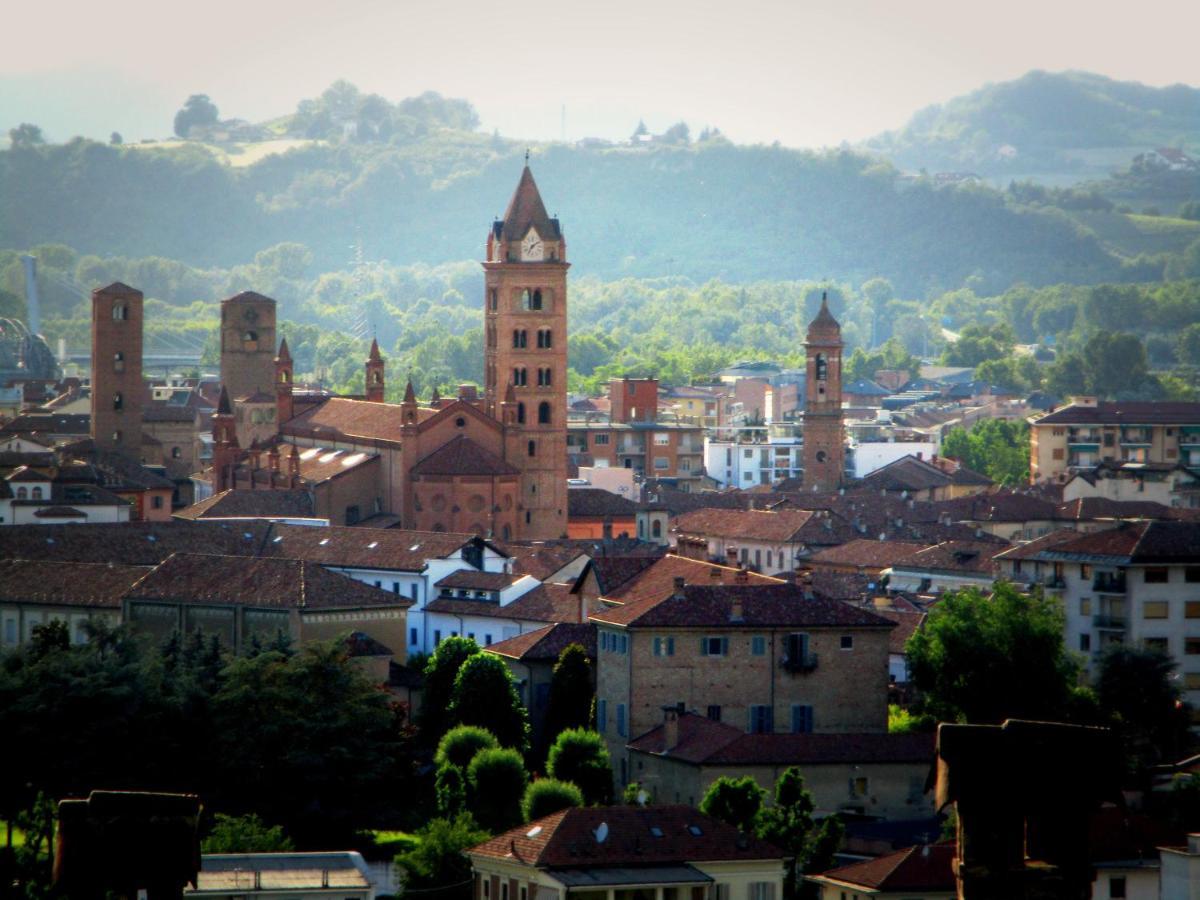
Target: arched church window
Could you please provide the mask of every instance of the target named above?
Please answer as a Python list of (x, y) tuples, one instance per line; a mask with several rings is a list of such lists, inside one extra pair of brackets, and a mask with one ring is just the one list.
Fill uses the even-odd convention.
[(17, 499), (21, 500), (28, 499), (28, 493), (26, 487), (18, 487), (17, 492)]
[(118, 303), (112, 307), (112, 318), (116, 321), (125, 321), (128, 317), (128, 308), (126, 305)]
[(549, 402), (544, 401), (539, 404), (538, 411), (538, 420), (539, 424), (551, 424), (551, 407)]
[(43, 499), (43, 490), (41, 486), (35, 486), (30, 490), (32, 491), (31, 495), (32, 499), (37, 500)]
[(532, 305), (532, 310), (540, 310), (543, 308), (542, 297), (542, 292), (538, 289), (533, 290)]
[(524, 424), (526, 420), (525, 406), (523, 402), (519, 402), (517, 405), (517, 422), (520, 424)]
[(828, 364), (824, 354), (818, 354), (816, 358), (815, 367), (815, 376), (817, 381), (823, 381), (827, 379)]
[(549, 329), (539, 329), (538, 333), (537, 342), (538, 348), (547, 349), (552, 348), (552, 331)]
[(528, 456), (532, 457), (536, 456), (536, 441), (530, 440), (528, 443)]

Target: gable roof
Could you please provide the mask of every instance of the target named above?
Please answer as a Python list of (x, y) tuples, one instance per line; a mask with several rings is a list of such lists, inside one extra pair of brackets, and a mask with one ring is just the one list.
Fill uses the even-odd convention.
[(956, 851), (955, 843), (911, 847), (889, 855), (829, 870), (815, 877), (880, 892), (955, 892), (957, 888), (952, 865)]
[(198, 552), (231, 556), (257, 555), (271, 528), (266, 522), (223, 523), (171, 521), (167, 522), (137, 522), (102, 524), (41, 525), (35, 528), (0, 528), (0, 559), (47, 560), (65, 562), (107, 563), (119, 559), (125, 565), (154, 566), (175, 552)]
[(824, 548), (811, 556), (809, 562), (814, 565), (847, 566), (855, 566), (873, 569), (888, 568), (896, 559), (903, 559), (929, 545), (915, 542), (893, 541), (882, 541), (862, 538), (850, 541), (841, 545)]
[[(779, 583), (762, 585), (737, 584), (725, 585), (688, 585), (659, 600), (650, 599), (592, 614), (588, 619), (603, 624), (613, 624), (629, 627), (712, 628), (872, 627), (890, 629), (896, 624), (870, 612), (839, 601), (806, 597), (803, 588), (794, 584)], [(735, 602), (741, 605), (740, 616), (735, 616)]]
[(566, 622), (557, 622), (490, 645), (486, 649), (490, 653), (528, 662), (551, 662), (557, 660), (567, 645), (576, 644), (583, 646), (590, 660), (595, 660), (597, 645), (595, 625)]
[(677, 555), (668, 554), (654, 560), (652, 564), (611, 591), (603, 592), (606, 600), (629, 604), (650, 600), (661, 600), (675, 591), (675, 578), (683, 578), (689, 582), (700, 584), (715, 583), (729, 584), (744, 576), (749, 584), (784, 584), (781, 579)]
[(691, 510), (678, 516), (672, 528), (676, 533), (714, 536), (777, 543), (797, 542), (801, 540), (800, 532), (818, 514), (810, 510), (796, 509), (765, 510), (749, 509), (710, 509)]
[(605, 489), (590, 487), (582, 487), (568, 489), (568, 517), (573, 519), (614, 517), (631, 518), (636, 514), (639, 505), (626, 498)]
[(1072, 404), (1033, 420), (1033, 426), (1058, 425), (1171, 425), (1200, 424), (1200, 403), (1172, 401), (1101, 401), (1093, 405), (1080, 405)]
[[(280, 426), (280, 433), (329, 440), (344, 438), (399, 442), (402, 438), (403, 427), (401, 406), (339, 397), (329, 397), (319, 404), (301, 412)], [(427, 417), (433, 415), (434, 410), (418, 409), (418, 417)]]
[(172, 514), (175, 518), (192, 520), (201, 519), (244, 518), (305, 518), (314, 516), (312, 497), (306, 489), (267, 490), (227, 489)]
[(315, 527), (277, 523), (271, 527), (270, 536), (264, 540), (262, 555), (301, 559), (325, 565), (407, 571), (422, 571), (429, 559), (444, 559), (452, 556), (479, 539), (473, 534), (392, 529), (368, 529), (343, 526)]
[(932, 571), (991, 576), (994, 567), (993, 558), (1001, 548), (990, 542), (965, 541), (951, 540), (927, 547), (892, 563), (893, 569)]
[(406, 608), (412, 605), (412, 600), (376, 588), (307, 561), (281, 558), (245, 558), (232, 565), (223, 557), (197, 554), (177, 553), (168, 558), (148, 573), (124, 595), (130, 599), (204, 604), (212, 603), (292, 609), (350, 608), (373, 607)]
[(70, 606), (120, 608), (121, 598), (148, 571), (142, 567), (127, 565), (68, 562), (43, 560), (20, 560), (0, 559), (0, 602), (48, 604)]
[(918, 491), (951, 485), (987, 486), (993, 483), (988, 477), (962, 466), (958, 466), (950, 471), (912, 455), (907, 455), (866, 475), (862, 480), (861, 487), (866, 489), (896, 491)]
[(411, 470), (412, 474), (420, 476), (468, 476), (473, 475), (496, 476), (514, 476), (520, 474), (518, 469), (464, 435), (458, 435), (419, 461)]
[[(741, 834), (735, 827), (712, 818), (686, 805), (624, 806), (570, 808), (506, 831), (467, 851), (471, 855), (511, 860), (540, 868), (598, 868), (629, 865), (642, 866), (707, 861), (782, 859), (782, 851), (757, 837)], [(597, 831), (602, 824), (607, 825), (605, 840), (597, 840)]]

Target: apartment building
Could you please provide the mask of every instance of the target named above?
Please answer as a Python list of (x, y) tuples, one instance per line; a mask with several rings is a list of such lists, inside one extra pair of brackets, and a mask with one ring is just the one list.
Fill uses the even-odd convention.
[(1064, 480), (1077, 471), (1089, 470), (1104, 462), (1200, 465), (1200, 402), (1116, 402), (1098, 401), (1094, 398), (1074, 398), (1070, 404), (1058, 410), (1030, 420), (1031, 476), (1033, 481)]
[(663, 723), (663, 707), (677, 707), (752, 733), (859, 733), (887, 731), (888, 637), (895, 623), (868, 611), (839, 602), (805, 597), (803, 589), (794, 585), (686, 585), (680, 577), (672, 594), (592, 614), (588, 619), (597, 625), (597, 728), (608, 744), (619, 786), (637, 778), (630, 770), (627, 743)]
[(587, 421), (568, 423), (567, 448), (569, 456), (579, 464), (601, 467), (621, 467), (633, 470), (635, 476), (671, 481), (681, 490), (690, 491), (697, 489), (704, 475), (703, 458), (704, 453), (703, 428), (699, 425), (650, 421), (618, 422)]
[(1049, 595), (1058, 597), (1065, 612), (1066, 646), (1085, 654), (1089, 667), (1106, 647), (1117, 642), (1162, 650), (1177, 663), (1183, 679), (1184, 697), (1194, 708), (1200, 708), (1200, 522), (1154, 521), (1121, 524), (1114, 528), (1087, 534), (1056, 532), (995, 557), (1001, 575), (1020, 583), (1041, 585)]
[(785, 478), (800, 478), (803, 474), (803, 443), (793, 425), (782, 429), (771, 428), (754, 440), (746, 440), (740, 437), (725, 438), (706, 438), (704, 444), (704, 461), (706, 473), (722, 488), (746, 488), (758, 485), (771, 485)]

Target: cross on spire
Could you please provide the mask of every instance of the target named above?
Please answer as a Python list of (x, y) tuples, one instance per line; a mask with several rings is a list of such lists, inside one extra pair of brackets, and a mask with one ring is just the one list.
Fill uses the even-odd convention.
[(530, 155), (530, 150), (527, 146), (524, 157), (525, 165), (527, 166), (529, 161)]

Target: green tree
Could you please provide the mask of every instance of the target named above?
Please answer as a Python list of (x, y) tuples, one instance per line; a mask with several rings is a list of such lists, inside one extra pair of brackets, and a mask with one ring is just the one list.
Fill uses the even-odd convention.
[(188, 138), (191, 127), (198, 126), (209, 126), (217, 123), (219, 115), (218, 109), (206, 94), (196, 94), (188, 97), (183, 106), (176, 114), (174, 120), (174, 133), (181, 138)]
[(985, 475), (998, 483), (1009, 486), (1027, 483), (1029, 477), (1030, 463), (1029, 427), (1027, 423), (995, 419), (984, 419), (977, 422), (969, 432), (961, 428), (952, 428), (943, 441), (942, 453), (945, 457), (958, 460), (968, 468)]
[(604, 739), (598, 732), (582, 728), (561, 731), (550, 750), (547, 761), (547, 773), (551, 778), (572, 783), (579, 787), (587, 804), (592, 805), (602, 805), (610, 801), (612, 788), (612, 773), (610, 756)]
[(575, 728), (586, 728), (592, 699), (594, 692), (592, 685), (592, 667), (585, 648), (579, 644), (571, 644), (564, 648), (553, 670), (546, 711), (544, 739), (547, 745), (552, 743), (562, 731)]
[(946, 593), (928, 616), (924, 627), (910, 638), (905, 648), (912, 681), (925, 698), (925, 708), (942, 721), (994, 724), (1009, 718), (1061, 719), (1070, 713), (1079, 668), (1063, 646), (1063, 613), (1057, 604), (1037, 592), (1025, 596), (1008, 582), (996, 582), (990, 597), (973, 588)]
[(1083, 356), (1077, 353), (1068, 352), (1060, 355), (1056, 361), (1050, 365), (1046, 374), (1045, 385), (1047, 390), (1061, 398), (1084, 395), (1088, 392), (1087, 369)]
[(422, 739), (428, 746), (435, 747), (452, 723), (448, 711), (456, 678), (463, 663), (469, 658), (479, 653), (480, 649), (474, 640), (461, 637), (450, 637), (441, 641), (429, 658), (424, 671), (425, 681), (420, 716), (418, 722)]
[(948, 345), (942, 354), (942, 365), (975, 367), (986, 361), (1003, 359), (1012, 353), (1015, 339), (1010, 329), (1006, 326), (994, 326), (988, 327), (972, 324), (963, 328), (957, 341)]
[(491, 732), (502, 745), (524, 752), (528, 744), (528, 713), (519, 698), (511, 671), (505, 662), (495, 655), (479, 653), (469, 656), (459, 670), (454, 682), (449, 711), (451, 721), (460, 724), (481, 726)]
[(471, 900), (472, 871), (470, 861), (464, 852), (489, 838), (487, 831), (481, 830), (469, 814), (462, 814), (452, 818), (437, 818), (431, 820), (415, 833), (417, 840), (413, 848), (396, 857), (395, 861), (405, 872), (404, 886), (416, 898), (434, 898), (438, 900)]
[(281, 826), (268, 826), (254, 813), (236, 817), (216, 812), (211, 830), (201, 843), (201, 850), (205, 853), (266, 853), (287, 852), (295, 849), (292, 841), (285, 834)]
[(522, 756), (517, 750), (506, 748), (481, 750), (472, 760), (467, 770), (469, 787), (468, 804), (477, 821), (484, 827), (494, 832), (499, 832), (521, 822), (521, 803), (527, 785), (527, 775)]
[(1192, 323), (1184, 328), (1177, 337), (1175, 351), (1177, 360), (1183, 365), (1200, 366), (1200, 323)]
[(584, 805), (583, 796), (578, 787), (572, 783), (559, 781), (554, 779), (544, 778), (533, 782), (528, 785), (521, 803), (522, 813), (525, 821), (530, 821), (570, 807), (580, 807)]
[(435, 801), (439, 815), (449, 818), (453, 817), (466, 810), (467, 804), (465, 769), (454, 765), (444, 764), (437, 768), (435, 779)]
[(1178, 759), (1189, 745), (1189, 713), (1174, 675), (1177, 666), (1169, 656), (1160, 651), (1115, 644), (1105, 649), (1100, 656), (1096, 680), (1096, 690), (1100, 707), (1112, 717), (1114, 726), (1120, 733), (1131, 772), (1143, 779), (1151, 766)]
[(1144, 345), (1136, 335), (1128, 333), (1116, 333), (1101, 331), (1090, 338), (1085, 346), (1083, 356), (1090, 392), (1106, 397), (1112, 397), (1120, 393), (1135, 391), (1145, 383), (1149, 373)]
[(734, 826), (744, 833), (754, 834), (765, 794), (751, 775), (738, 778), (723, 776), (717, 779), (711, 784), (703, 797), (699, 807), (701, 812)]
[(118, 131), (111, 132), (109, 141), (110, 145), (119, 146), (123, 144), (123, 137)]
[(447, 731), (439, 743), (435, 755), (435, 764), (440, 767), (448, 765), (465, 770), (471, 760), (480, 750), (496, 748), (500, 746), (495, 736), (484, 728), (468, 725), (461, 725)]
[(802, 876), (805, 872), (820, 872), (830, 867), (843, 833), (841, 821), (834, 817), (827, 817), (818, 826), (811, 817), (815, 806), (811, 793), (807, 789), (799, 768), (793, 766), (784, 771), (775, 784), (774, 805), (762, 810), (759, 817), (758, 835), (783, 850), (786, 855), (786, 868), (784, 885), (784, 900), (791, 900), (804, 894)]
[(22, 123), (8, 131), (12, 148), (28, 148), (45, 144), (45, 139), (39, 126), (29, 123)]

